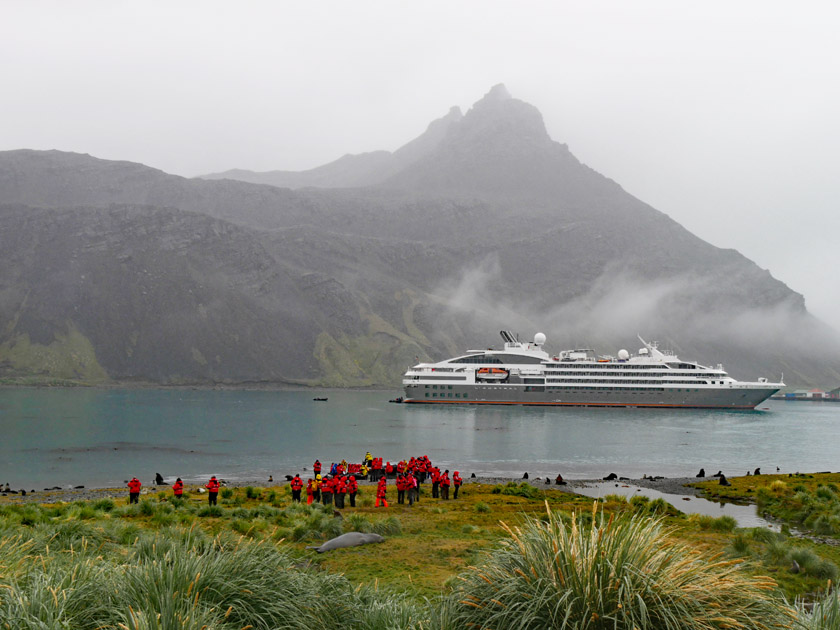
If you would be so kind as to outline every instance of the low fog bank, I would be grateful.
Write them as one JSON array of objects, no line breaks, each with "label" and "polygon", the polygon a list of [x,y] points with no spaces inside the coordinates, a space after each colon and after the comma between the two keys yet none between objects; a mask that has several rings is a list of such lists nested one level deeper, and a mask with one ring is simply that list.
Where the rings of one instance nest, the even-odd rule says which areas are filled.
[{"label": "low fog bank", "polygon": [[[840,386],[840,334],[805,311],[801,299],[791,299],[757,307],[748,300],[731,299],[733,288],[720,288],[713,278],[683,275],[663,280],[647,280],[630,271],[608,268],[581,293],[549,307],[540,306],[536,300],[520,295],[514,297],[504,283],[498,259],[492,255],[479,264],[442,281],[435,292],[456,320],[470,347],[500,347],[499,329],[517,332],[523,341],[531,341],[536,332],[546,333],[549,353],[571,348],[590,348],[600,355],[616,355],[620,348],[635,354],[641,346],[638,335],[650,342],[657,341],[661,350],[672,350],[682,358],[710,366],[722,363],[732,377],[752,381],[762,375],[775,381],[783,376],[789,387],[817,387],[832,388]],[[546,304],[545,295],[540,295],[540,303]]]}]

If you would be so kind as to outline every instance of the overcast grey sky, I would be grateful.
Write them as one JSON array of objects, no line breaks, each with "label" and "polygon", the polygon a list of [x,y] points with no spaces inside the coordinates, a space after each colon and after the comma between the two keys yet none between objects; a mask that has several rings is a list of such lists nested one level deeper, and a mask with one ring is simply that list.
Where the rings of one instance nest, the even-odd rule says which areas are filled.
[{"label": "overcast grey sky", "polygon": [[145,1],[141,2],[4,0],[0,6],[0,150],[24,148],[64,150],[139,162],[185,177],[232,168],[259,170],[312,168],[349,153],[399,148],[455,104],[466,110],[496,83],[504,83],[513,96],[533,104],[542,112],[550,135],[586,163],[714,245],[736,248],[805,296],[810,310],[840,330],[840,290],[837,283],[840,191],[840,4],[833,2],[714,1],[687,3],[669,1],[505,2],[490,0],[405,2],[358,0],[303,2]]}]

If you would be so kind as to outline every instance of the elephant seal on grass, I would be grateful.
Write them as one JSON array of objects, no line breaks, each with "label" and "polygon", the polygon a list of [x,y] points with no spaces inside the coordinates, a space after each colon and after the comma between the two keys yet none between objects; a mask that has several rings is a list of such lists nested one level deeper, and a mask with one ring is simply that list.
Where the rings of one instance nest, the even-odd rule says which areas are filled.
[{"label": "elephant seal on grass", "polygon": [[313,549],[319,553],[323,553],[334,549],[358,546],[371,543],[382,543],[385,539],[381,536],[377,534],[371,533],[349,532],[327,541],[319,546],[310,546],[306,549]]}]

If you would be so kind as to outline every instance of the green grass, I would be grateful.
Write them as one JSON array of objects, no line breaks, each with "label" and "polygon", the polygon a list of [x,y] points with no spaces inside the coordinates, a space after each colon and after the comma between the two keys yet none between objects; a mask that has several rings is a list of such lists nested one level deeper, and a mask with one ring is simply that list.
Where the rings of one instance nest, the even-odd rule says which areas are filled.
[{"label": "green grass", "polygon": [[706,482],[693,484],[703,489],[704,493],[715,498],[743,502],[755,502],[762,512],[776,519],[784,521],[801,529],[806,529],[823,536],[840,537],[840,496],[837,485],[840,480],[840,474],[832,473],[818,473],[805,475],[766,475],[732,478],[730,487],[719,486],[714,482]]},{"label": "green grass", "polygon": [[[0,599],[16,591],[23,599],[0,601],[0,606],[37,608],[52,591],[72,601],[71,591],[56,587],[58,576],[41,576],[44,587],[29,593],[21,578],[38,563],[66,574],[103,571],[123,571],[128,564],[151,559],[181,562],[181,547],[225,554],[233,545],[262,546],[283,554],[291,565],[320,567],[319,575],[342,579],[366,601],[366,613],[378,610],[379,620],[410,614],[414,625],[385,625],[371,627],[447,628],[463,611],[448,598],[471,572],[470,566],[482,566],[497,550],[514,540],[499,522],[520,523],[519,530],[534,526],[597,529],[615,535],[590,508],[596,504],[607,520],[659,523],[666,540],[680,542],[706,559],[718,553],[722,563],[734,562],[737,575],[746,578],[771,574],[791,602],[795,596],[825,592],[839,560],[840,549],[798,540],[763,529],[734,529],[730,518],[687,517],[654,501],[627,501],[612,497],[597,502],[554,489],[539,490],[540,499],[533,499],[518,483],[511,486],[468,484],[459,499],[444,502],[430,498],[427,486],[420,502],[411,507],[396,504],[393,487],[388,509],[362,505],[342,510],[343,518],[335,518],[331,507],[293,503],[282,488],[253,490],[232,487],[228,503],[210,508],[205,494],[177,500],[164,493],[146,496],[140,505],[128,506],[125,498],[56,505],[0,505]],[[232,627],[212,609],[182,603],[165,610],[174,628],[206,625],[208,630]],[[304,549],[347,531],[375,531],[386,537],[386,543],[339,550],[321,555]],[[110,619],[104,627],[157,627],[149,606],[120,611],[120,616],[100,616],[96,622]],[[13,627],[93,627],[62,623],[71,617],[61,615],[38,626],[21,624]],[[110,602],[112,585],[92,596],[90,616],[102,597]],[[783,594],[770,585],[769,595],[781,603]],[[356,612],[348,612],[350,621],[341,627],[356,627]],[[3,551],[4,540],[18,551],[10,555]],[[793,558],[799,558],[800,572],[791,572]],[[729,564],[721,575],[728,580]],[[171,560],[162,560],[167,549]],[[503,492],[507,486],[518,491]]]}]

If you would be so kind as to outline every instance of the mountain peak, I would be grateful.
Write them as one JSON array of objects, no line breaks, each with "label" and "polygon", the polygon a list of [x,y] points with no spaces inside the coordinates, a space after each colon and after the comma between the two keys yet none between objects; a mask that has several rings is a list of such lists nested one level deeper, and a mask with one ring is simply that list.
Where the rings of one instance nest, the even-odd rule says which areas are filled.
[{"label": "mountain peak", "polygon": [[500,101],[513,99],[511,95],[503,83],[499,83],[491,88],[489,92],[483,97],[482,101]]},{"label": "mountain peak", "polygon": [[474,104],[464,117],[463,126],[466,130],[471,130],[475,135],[484,137],[486,141],[500,136],[503,143],[519,144],[524,141],[529,144],[550,142],[541,113],[533,105],[512,97],[503,84],[497,84],[483,98]]}]

